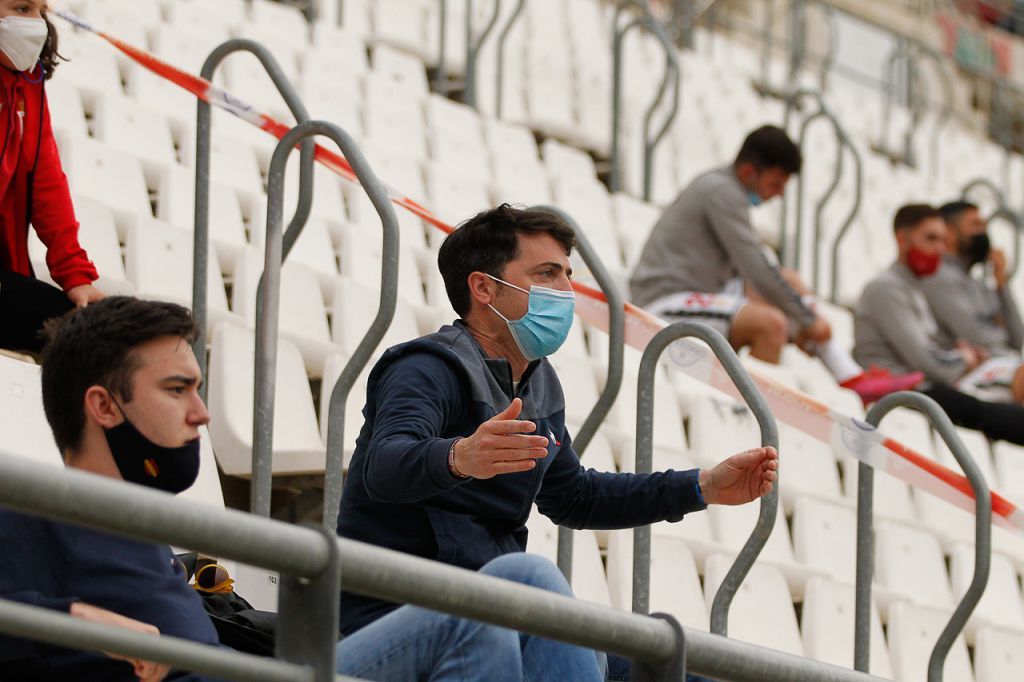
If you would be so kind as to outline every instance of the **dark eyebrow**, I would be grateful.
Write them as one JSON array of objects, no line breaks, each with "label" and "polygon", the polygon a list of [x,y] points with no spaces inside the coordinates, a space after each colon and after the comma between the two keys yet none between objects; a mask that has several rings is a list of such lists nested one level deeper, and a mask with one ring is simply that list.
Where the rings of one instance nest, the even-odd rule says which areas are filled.
[{"label": "dark eyebrow", "polygon": [[199,377],[184,375],[172,375],[162,379],[160,383],[165,384],[177,384],[179,383],[188,386],[196,385],[197,387],[202,385],[202,381]]}]

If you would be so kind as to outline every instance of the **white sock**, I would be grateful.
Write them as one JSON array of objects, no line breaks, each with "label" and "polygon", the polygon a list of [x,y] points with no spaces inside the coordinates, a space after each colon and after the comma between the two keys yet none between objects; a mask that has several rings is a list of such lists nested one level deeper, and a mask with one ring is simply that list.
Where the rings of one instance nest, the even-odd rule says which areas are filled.
[{"label": "white sock", "polygon": [[849,353],[834,340],[817,345],[817,356],[834,376],[838,383],[842,383],[863,373],[863,369],[852,357]]}]

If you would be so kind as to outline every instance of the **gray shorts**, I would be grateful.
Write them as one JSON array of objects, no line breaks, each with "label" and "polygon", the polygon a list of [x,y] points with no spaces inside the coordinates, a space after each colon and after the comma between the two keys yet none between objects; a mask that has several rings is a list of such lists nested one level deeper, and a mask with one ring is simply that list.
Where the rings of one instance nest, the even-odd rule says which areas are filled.
[{"label": "gray shorts", "polygon": [[681,292],[662,297],[646,307],[647,311],[668,322],[691,321],[704,323],[718,331],[728,339],[733,321],[737,313],[747,302],[747,298],[740,294],[728,291],[718,293],[696,292]]}]

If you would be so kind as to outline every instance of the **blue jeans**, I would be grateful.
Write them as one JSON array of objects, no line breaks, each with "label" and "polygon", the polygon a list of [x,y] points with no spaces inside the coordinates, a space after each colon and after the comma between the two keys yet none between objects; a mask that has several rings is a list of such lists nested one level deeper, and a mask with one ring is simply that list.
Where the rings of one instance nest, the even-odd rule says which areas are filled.
[{"label": "blue jeans", "polygon": [[[605,680],[604,655],[584,648],[515,632],[511,630],[407,605],[399,608],[342,640],[336,648],[337,672],[371,680],[428,680],[432,682],[475,681],[513,682],[551,680],[587,682]],[[517,553],[503,556],[493,560],[480,569],[481,573],[570,596],[572,592],[561,573],[552,563],[536,555]]]}]

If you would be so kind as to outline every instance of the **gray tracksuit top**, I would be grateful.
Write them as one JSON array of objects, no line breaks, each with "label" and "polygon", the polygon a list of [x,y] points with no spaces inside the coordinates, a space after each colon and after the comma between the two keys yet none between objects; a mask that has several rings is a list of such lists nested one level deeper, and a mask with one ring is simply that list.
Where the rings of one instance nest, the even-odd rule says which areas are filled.
[{"label": "gray tracksuit top", "polygon": [[815,321],[815,315],[780,275],[778,268],[769,262],[762,251],[760,241],[750,222],[747,196],[731,165],[707,172],[695,179],[675,200],[664,213],[649,236],[630,282],[633,300],[637,305],[646,306],[665,296],[684,291],[721,292],[730,280],[741,277],[784,313],[800,328]]},{"label": "gray tracksuit top", "polygon": [[964,372],[966,368],[958,352],[942,345],[937,324],[921,288],[919,279],[904,264],[896,263],[865,286],[855,313],[855,345],[853,354],[856,361],[865,367],[875,365],[898,374],[921,370],[931,382],[954,383]]},{"label": "gray tracksuit top", "polygon": [[1011,356],[1019,355],[1024,341],[1024,327],[1015,301],[1007,286],[997,291],[983,281],[970,275],[966,262],[959,255],[946,256],[943,264],[935,275],[921,281],[921,286],[939,326],[943,345],[952,346],[959,338],[983,348],[992,355]]}]

